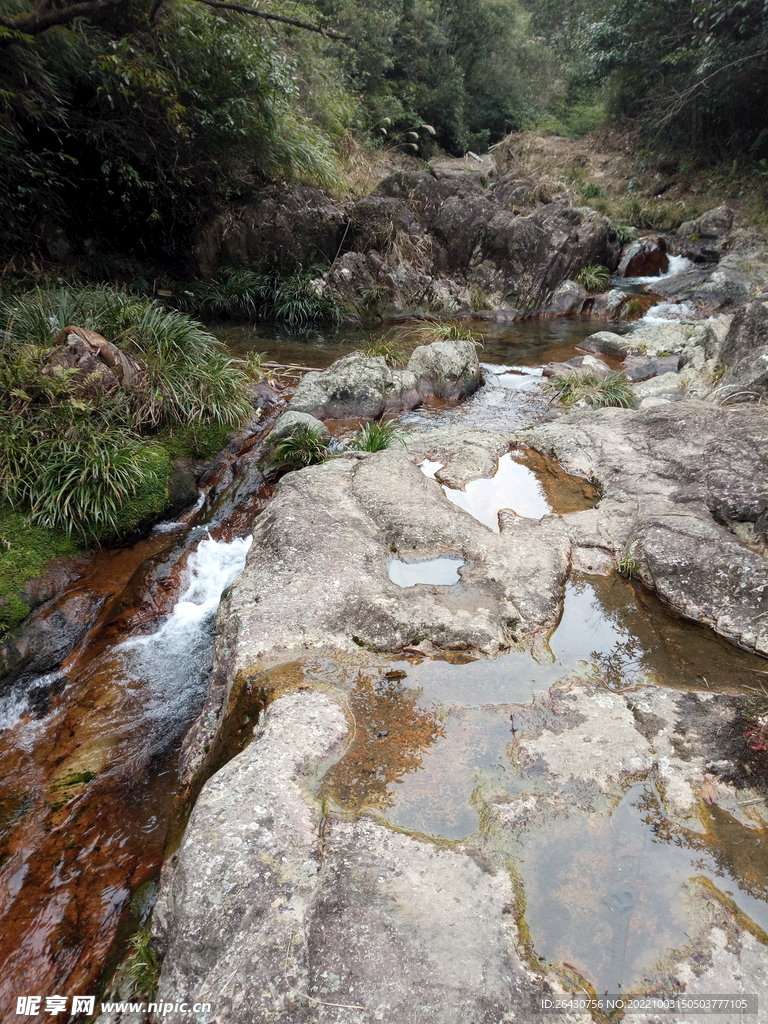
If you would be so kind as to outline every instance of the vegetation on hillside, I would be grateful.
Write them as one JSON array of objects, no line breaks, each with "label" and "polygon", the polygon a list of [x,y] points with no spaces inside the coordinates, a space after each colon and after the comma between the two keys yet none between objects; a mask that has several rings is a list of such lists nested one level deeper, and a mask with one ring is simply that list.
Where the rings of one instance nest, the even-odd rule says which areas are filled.
[{"label": "vegetation on hillside", "polygon": [[[228,358],[214,338],[183,314],[114,290],[63,290],[51,293],[39,292],[0,305],[0,457],[5,468],[0,483],[0,500],[25,513],[30,524],[92,539],[120,536],[161,511],[166,502],[170,460],[162,441],[176,430],[189,434],[190,427],[236,426],[249,411],[246,374]],[[136,367],[130,380],[125,376],[117,388],[91,383],[77,367],[67,368],[54,358],[63,348],[56,335],[70,323],[99,332]]]}]

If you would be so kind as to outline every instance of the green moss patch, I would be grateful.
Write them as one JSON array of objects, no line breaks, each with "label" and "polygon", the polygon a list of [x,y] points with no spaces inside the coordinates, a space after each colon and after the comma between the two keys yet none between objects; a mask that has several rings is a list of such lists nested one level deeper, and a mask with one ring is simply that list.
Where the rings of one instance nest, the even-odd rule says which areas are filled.
[{"label": "green moss patch", "polygon": [[57,558],[75,554],[81,549],[75,539],[59,530],[51,530],[28,525],[24,515],[6,505],[0,505],[0,634],[15,627],[31,611],[21,596],[27,582],[41,575],[48,563]]}]

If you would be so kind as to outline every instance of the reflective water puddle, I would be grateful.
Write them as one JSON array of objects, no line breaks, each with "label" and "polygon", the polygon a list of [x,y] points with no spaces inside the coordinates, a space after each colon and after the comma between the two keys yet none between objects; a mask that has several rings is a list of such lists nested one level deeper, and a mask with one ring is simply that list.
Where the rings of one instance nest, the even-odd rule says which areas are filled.
[{"label": "reflective water puddle", "polygon": [[[706,821],[707,829],[702,835],[676,825],[666,817],[654,787],[643,783],[631,787],[611,812],[562,814],[522,838],[522,852],[516,863],[525,891],[525,917],[536,956],[554,966],[566,964],[599,992],[625,993],[658,974],[658,959],[674,950],[695,947],[695,937],[709,908],[725,896],[748,918],[754,935],[768,930],[768,856],[765,830],[745,828],[725,812],[715,808]],[[749,865],[736,862],[738,851],[748,851]]]},{"label": "reflective water puddle", "polygon": [[387,572],[389,579],[401,588],[406,588],[421,584],[437,586],[442,585],[452,585],[459,582],[459,569],[467,563],[459,557],[441,556],[426,560],[407,562],[394,558],[390,559],[387,564]]},{"label": "reflective water puddle", "polygon": [[[768,662],[733,646],[704,628],[670,617],[654,596],[615,577],[580,577],[568,582],[562,617],[545,650],[537,649],[538,662],[529,651],[514,651],[495,659],[480,659],[458,664],[440,660],[390,662],[381,680],[363,674],[351,697],[357,737],[344,757],[325,778],[325,794],[347,810],[376,807],[392,825],[443,839],[465,839],[479,828],[481,810],[480,793],[500,785],[506,793],[518,792],[507,751],[514,738],[515,714],[559,680],[575,677],[618,692],[639,685],[659,684],[686,690],[759,693]],[[404,736],[409,736],[417,720],[419,740],[403,754]],[[377,778],[376,800],[370,798],[369,779]],[[343,793],[336,785],[343,776]],[[395,729],[387,721],[401,722]]]},{"label": "reflective water puddle", "polygon": [[[499,457],[496,472],[492,477],[476,479],[467,483],[464,489],[453,488],[443,485],[443,490],[449,500],[495,532],[499,532],[498,512],[507,508],[522,517],[538,519],[552,513],[565,513],[594,507],[598,503],[600,495],[595,486],[583,479],[569,475],[552,459],[531,450],[518,450]],[[435,479],[443,464],[432,460],[424,460],[420,465],[424,474]]]},{"label": "reflective water puddle", "polygon": [[[745,653],[704,628],[670,617],[653,595],[618,578],[577,576],[568,583],[563,614],[546,650],[515,651],[492,661],[446,651],[446,660],[371,658],[362,669],[360,659],[309,658],[265,671],[253,685],[279,690],[318,685],[343,690],[354,725],[351,743],[341,759],[324,764],[308,784],[330,814],[353,815],[371,811],[390,826],[434,840],[464,843],[508,865],[516,881],[518,898],[511,910],[520,920],[522,945],[535,963],[600,992],[644,991],[674,970],[676,949],[684,959],[698,956],[717,913],[748,928],[759,941],[768,941],[768,836],[757,815],[747,828],[725,808],[701,806],[691,829],[668,818],[652,781],[634,782],[608,796],[586,779],[555,781],[543,763],[516,760],[517,745],[540,726],[529,702],[559,679],[579,679],[614,692],[655,684],[694,691],[759,694],[768,668],[767,660]],[[252,736],[252,717],[244,716],[244,735]]]},{"label": "reflective water puddle", "polygon": [[[669,819],[651,782],[636,783],[610,798],[586,780],[571,780],[561,794],[544,765],[517,765],[514,746],[531,727],[525,705],[559,679],[579,678],[616,691],[656,683],[694,691],[760,692],[767,661],[737,649],[706,629],[670,617],[656,598],[618,578],[577,577],[568,584],[563,616],[550,641],[551,660],[535,661],[530,652],[513,652],[494,660],[397,662],[354,674],[345,668],[355,734],[347,753],[327,770],[318,790],[328,812],[349,815],[371,810],[393,827],[442,841],[467,841],[506,857],[518,885],[517,913],[530,960],[599,992],[647,991],[674,968],[675,957],[690,958],[703,948],[715,909],[768,943],[768,835],[764,827],[746,827],[723,808],[700,806],[700,827],[686,828]],[[495,808],[518,807],[519,798],[532,811],[514,812],[502,828]],[[328,663],[305,675],[305,682],[327,678]]]}]

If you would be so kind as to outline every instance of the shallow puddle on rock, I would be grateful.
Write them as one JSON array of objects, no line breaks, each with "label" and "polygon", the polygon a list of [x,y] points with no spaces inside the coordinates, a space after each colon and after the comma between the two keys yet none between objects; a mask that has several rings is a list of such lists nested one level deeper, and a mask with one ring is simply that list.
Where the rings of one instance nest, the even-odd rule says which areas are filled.
[{"label": "shallow puddle on rock", "polygon": [[739,649],[703,627],[671,617],[653,595],[616,577],[574,575],[567,584],[562,616],[545,649],[537,650],[538,661],[527,651],[513,651],[493,659],[479,658],[462,665],[436,659],[417,664],[397,663],[394,668],[407,672],[407,686],[419,688],[423,704],[477,706],[492,704],[525,704],[559,680],[571,676],[598,681],[616,691],[639,684],[656,683],[677,688],[735,692],[760,692],[760,684],[766,680],[768,661]]},{"label": "shallow puddle on rock", "polygon": [[[596,487],[587,480],[567,474],[555,460],[526,448],[500,456],[494,476],[472,480],[462,489],[443,486],[443,491],[448,499],[495,532],[499,532],[498,512],[507,508],[522,517],[538,519],[552,513],[562,514],[595,507],[600,497]],[[442,463],[427,459],[420,463],[421,472],[434,479],[442,467]]]},{"label": "shallow puddle on rock", "polygon": [[444,487],[444,491],[449,500],[466,511],[476,519],[493,530],[499,533],[498,512],[502,509],[510,509],[522,517],[539,519],[552,511],[543,489],[535,473],[508,453],[499,459],[495,475],[490,478],[482,478],[469,482],[463,490]]},{"label": "shallow puddle on rock", "polygon": [[[583,976],[598,992],[625,993],[642,987],[642,981],[659,973],[659,961],[676,949],[695,945],[695,935],[709,916],[707,908],[722,893],[763,932],[768,924],[765,856],[750,878],[731,873],[728,857],[709,832],[703,835],[674,825],[663,814],[657,793],[647,784],[631,786],[612,813],[564,813],[522,836],[523,851],[517,862],[525,893],[525,918],[536,955],[554,966],[567,965]],[[766,837],[753,835],[753,845]],[[733,822],[745,834],[751,831]]]},{"label": "shallow puddle on rock", "polygon": [[387,565],[387,572],[389,579],[401,588],[406,588],[421,584],[437,586],[444,585],[452,585],[459,582],[459,569],[467,563],[461,558],[446,556],[441,556],[431,559],[411,562],[407,562],[394,558],[390,559]]},{"label": "shallow puddle on rock", "polygon": [[[575,576],[567,584],[563,615],[548,644],[551,655],[536,661],[528,651],[514,651],[495,659],[477,659],[460,665],[437,659],[389,664],[390,680],[374,685],[365,675],[351,695],[356,726],[355,739],[344,757],[326,779],[326,792],[342,808],[358,810],[374,806],[391,825],[443,839],[464,839],[477,830],[480,820],[480,795],[490,785],[510,794],[517,784],[506,753],[514,737],[515,712],[559,680],[574,676],[617,691],[637,685],[658,684],[683,689],[754,693],[764,679],[768,661],[738,649],[702,627],[672,618],[653,596],[619,578]],[[409,759],[401,725],[389,727],[406,708],[408,716],[426,715],[434,727],[427,742],[419,742],[416,759]],[[400,697],[372,706],[378,684]],[[376,799],[371,801],[371,779],[375,779]],[[343,797],[337,785],[343,774]]]}]

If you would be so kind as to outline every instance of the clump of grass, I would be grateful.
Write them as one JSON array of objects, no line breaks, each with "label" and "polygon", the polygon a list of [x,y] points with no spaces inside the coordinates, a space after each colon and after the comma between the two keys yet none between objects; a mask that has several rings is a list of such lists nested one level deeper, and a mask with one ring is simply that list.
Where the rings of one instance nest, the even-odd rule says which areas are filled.
[{"label": "clump of grass", "polygon": [[384,450],[392,446],[396,443],[403,443],[402,432],[395,422],[384,421],[373,421],[366,424],[358,430],[348,446],[352,450],[374,452]]},{"label": "clump of grass", "polygon": [[262,274],[250,270],[233,268],[223,270],[211,281],[184,286],[176,301],[181,307],[209,317],[254,321],[283,321],[293,328],[299,328],[318,323],[340,324],[343,313],[336,302],[317,288],[316,279],[321,270],[300,271],[290,275]]},{"label": "clump of grass", "polygon": [[394,340],[383,339],[372,344],[363,350],[363,354],[368,357],[383,357],[389,365],[395,368],[401,368],[405,366],[407,362],[407,355],[401,346]]},{"label": "clump of grass", "polygon": [[575,276],[574,280],[585,288],[590,292],[596,292],[603,291],[608,285],[610,281],[610,273],[607,267],[599,264],[590,264],[583,267]]},{"label": "clump of grass", "polygon": [[620,574],[627,579],[634,579],[639,577],[641,566],[640,562],[635,553],[636,542],[632,541],[626,545],[617,563],[617,569]]},{"label": "clump of grass", "polygon": [[613,229],[619,242],[623,245],[635,240],[637,237],[637,230],[629,224],[616,224]]},{"label": "clump of grass", "polygon": [[629,299],[621,309],[621,315],[622,319],[633,319],[643,314],[643,305],[638,299]]},{"label": "clump of grass", "polygon": [[482,347],[482,335],[474,331],[461,321],[435,321],[420,324],[409,333],[421,344],[428,344],[432,342],[444,340],[468,340]]},{"label": "clump of grass", "polygon": [[634,389],[628,377],[623,373],[616,373],[603,379],[592,373],[575,374],[555,376],[544,383],[544,387],[551,391],[566,407],[582,401],[589,405],[597,407],[617,407],[630,408],[636,400]]},{"label": "clump of grass", "polygon": [[132,937],[129,954],[124,962],[121,973],[132,981],[134,995],[142,995],[149,999],[154,998],[159,982],[161,965],[158,955],[151,946],[150,931],[150,926],[148,922]]},{"label": "clump of grass", "polygon": [[272,465],[279,467],[286,467],[293,470],[299,469],[325,461],[329,456],[330,452],[329,445],[320,429],[305,425],[301,425],[294,432],[276,441],[272,449]]},{"label": "clump of grass", "polygon": [[596,183],[587,181],[580,188],[580,195],[585,199],[595,199],[605,195],[603,188]]},{"label": "clump of grass", "polygon": [[[0,500],[24,514],[29,524],[89,539],[116,539],[161,512],[167,499],[170,458],[158,440],[158,435],[178,427],[232,429],[251,411],[247,396],[248,374],[229,359],[220,343],[187,315],[115,289],[64,289],[18,296],[0,305],[0,474]],[[53,344],[62,327],[72,324],[98,332],[111,342],[133,369],[109,389],[84,384],[79,371],[49,364],[60,348]]]}]

